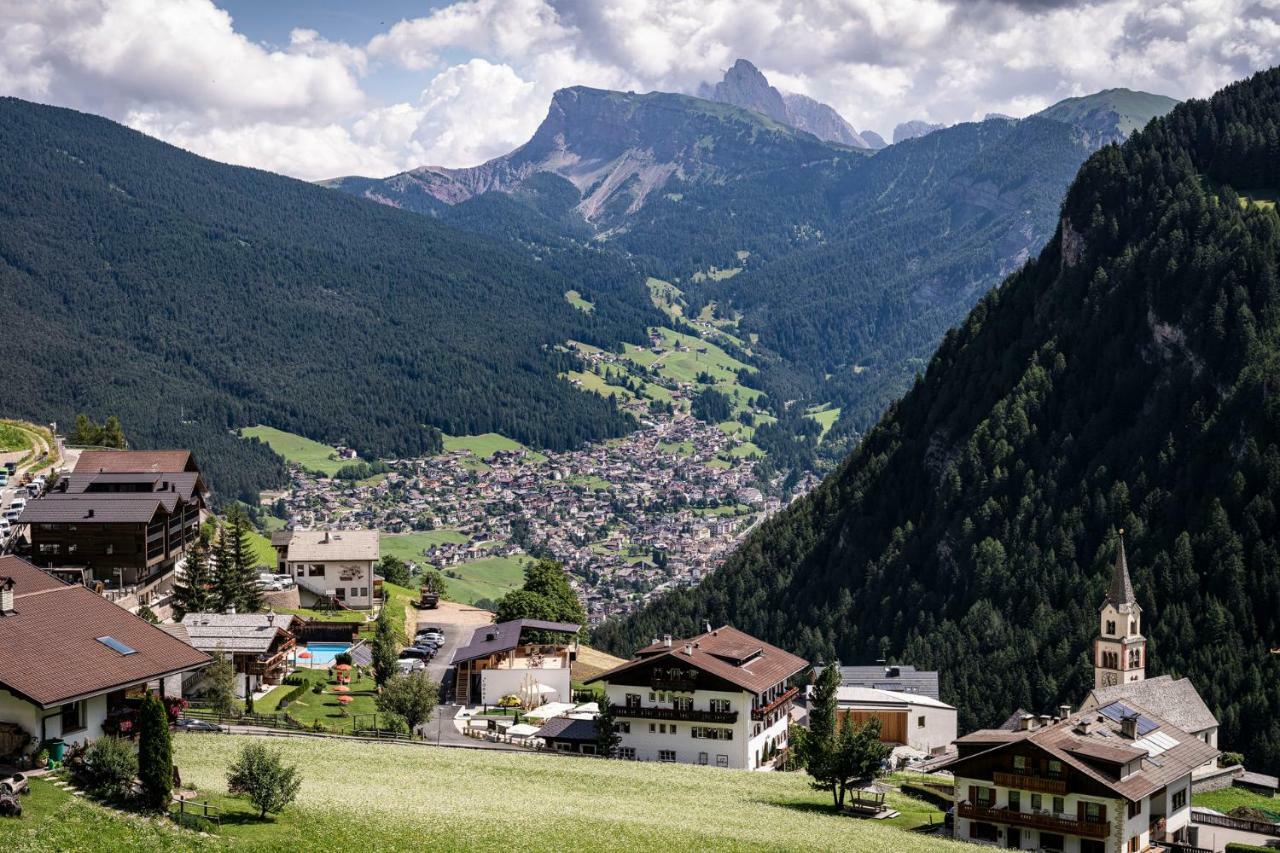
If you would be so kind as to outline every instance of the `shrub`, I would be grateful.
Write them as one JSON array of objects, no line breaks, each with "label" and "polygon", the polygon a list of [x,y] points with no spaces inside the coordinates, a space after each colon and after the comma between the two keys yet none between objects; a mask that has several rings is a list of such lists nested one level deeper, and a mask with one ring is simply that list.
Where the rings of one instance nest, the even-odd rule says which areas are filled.
[{"label": "shrub", "polygon": [[334,661],[336,665],[340,665],[344,664],[349,666],[353,664],[353,660],[352,655],[348,652],[342,652],[335,655]]},{"label": "shrub", "polygon": [[317,682],[311,686],[311,692],[318,695],[322,693],[325,685],[321,682]]},{"label": "shrub", "polygon": [[1227,767],[1240,765],[1244,765],[1244,758],[1242,754],[1238,752],[1222,752],[1219,757],[1218,763],[1220,767]]},{"label": "shrub", "polygon": [[144,701],[140,713],[138,769],[145,806],[155,810],[167,809],[171,796],[173,772],[172,753],[168,717],[163,704],[155,695],[148,695]]},{"label": "shrub", "polygon": [[126,799],[132,791],[133,783],[138,771],[138,759],[128,741],[112,736],[104,736],[93,742],[85,752],[78,781],[93,794],[112,800]]},{"label": "shrub", "polygon": [[278,813],[295,799],[301,785],[301,778],[297,767],[284,764],[280,752],[270,750],[262,743],[249,743],[244,745],[236,761],[231,765],[227,776],[229,793],[236,795],[246,795],[259,810],[260,818],[265,819],[268,813]]}]

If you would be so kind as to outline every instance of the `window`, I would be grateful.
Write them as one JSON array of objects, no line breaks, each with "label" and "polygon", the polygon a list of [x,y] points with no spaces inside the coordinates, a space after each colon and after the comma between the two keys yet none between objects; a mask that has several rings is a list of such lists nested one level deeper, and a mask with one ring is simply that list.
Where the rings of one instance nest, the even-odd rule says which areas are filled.
[{"label": "window", "polygon": [[617,749],[617,754],[619,758],[627,760],[636,760],[636,751],[634,747],[621,747]]},{"label": "window", "polygon": [[673,697],[673,706],[676,710],[687,711],[693,711],[693,701],[692,697]]},{"label": "window", "polygon": [[1013,766],[1016,771],[1022,772],[1026,770],[1026,757],[1021,755],[1013,755]]},{"label": "window", "polygon": [[136,650],[121,642],[115,638],[110,636],[96,637],[96,641],[110,648],[123,656],[127,656],[136,653]]},{"label": "window", "polygon": [[1030,807],[1032,812],[1038,812],[1042,810],[1043,806],[1043,799],[1041,794],[1032,793],[1030,797]]},{"label": "window", "polygon": [[84,705],[83,701],[72,702],[62,706],[61,711],[61,729],[63,737],[69,733],[79,731],[84,728]]},{"label": "window", "polygon": [[1008,793],[1008,809],[1011,811],[1021,811],[1021,801],[1020,796],[1021,792],[1017,790],[1010,790]]},{"label": "window", "polygon": [[308,567],[308,577],[321,577],[325,575],[325,565],[321,564],[313,564]]},{"label": "window", "polygon": [[1114,620],[1108,620],[1106,623],[1106,628],[1105,633],[1109,636],[1114,636],[1116,633],[1116,624]]},{"label": "window", "polygon": [[670,734],[675,735],[677,732],[677,727],[675,724],[671,724],[673,725],[670,725]]},{"label": "window", "polygon": [[655,692],[651,691],[650,690],[649,697],[649,701],[654,703],[657,699]]},{"label": "window", "polygon": [[659,761],[666,762],[672,762],[676,761],[676,752],[673,750],[659,750]]},{"label": "window", "polygon": [[974,786],[971,789],[971,794],[975,805],[988,808],[995,806],[995,789],[986,787]]},{"label": "window", "polygon": [[728,756],[724,754],[717,754],[716,766],[721,767],[728,767]]},{"label": "window", "polygon": [[1129,853],[1138,853],[1141,849],[1141,837],[1135,835],[1129,839],[1128,846]]},{"label": "window", "polygon": [[712,698],[709,703],[711,711],[717,713],[730,713],[730,700],[726,699],[718,699]]},{"label": "window", "polygon": [[917,720],[917,728],[926,728],[926,718],[924,715],[920,715]]},{"label": "window", "polygon": [[1101,804],[1092,802],[1082,802],[1081,804],[1084,821],[1092,823],[1102,823],[1106,821],[1106,815],[1105,806]]},{"label": "window", "polygon": [[1040,832],[1040,846],[1042,850],[1057,851],[1063,851],[1065,848],[1065,843],[1062,835],[1052,833]]},{"label": "window", "polygon": [[650,722],[649,727],[649,732],[651,733],[655,733],[656,731],[656,724]]},{"label": "window", "polygon": [[346,589],[338,586],[335,590],[335,597],[340,600],[345,600],[346,596]]},{"label": "window", "polygon": [[640,694],[628,693],[625,696],[625,708],[639,708],[641,705],[641,698]]},{"label": "window", "polygon": [[1052,800],[1053,806],[1053,812],[1056,814],[1064,814],[1066,809],[1065,806],[1065,798],[1056,796]]},{"label": "window", "polygon": [[630,734],[630,723],[626,721],[621,722],[615,723],[614,728],[615,732],[622,734]]},{"label": "window", "polygon": [[360,597],[368,597],[368,587],[360,587]]},{"label": "window", "polygon": [[663,734],[667,734],[667,725],[663,722],[659,727],[659,733]]},{"label": "window", "polygon": [[1138,816],[1142,811],[1142,803],[1140,802],[1129,802],[1127,808],[1127,814],[1128,818],[1133,818]]},{"label": "window", "polygon": [[1081,853],[1105,853],[1105,842],[1094,839],[1080,839],[1080,849]]},{"label": "window", "polygon": [[709,762],[709,758],[708,753],[704,752],[698,752],[698,765],[707,765]]},{"label": "window", "polygon": [[1174,793],[1172,797],[1172,809],[1175,811],[1179,810],[1185,807],[1187,802],[1187,792],[1185,788]]},{"label": "window", "polygon": [[1048,763],[1048,772],[1055,775],[1062,773],[1062,766],[1061,761],[1051,759]]},{"label": "window", "polygon": [[60,544],[41,544],[38,551],[42,554],[58,554],[60,550]]}]

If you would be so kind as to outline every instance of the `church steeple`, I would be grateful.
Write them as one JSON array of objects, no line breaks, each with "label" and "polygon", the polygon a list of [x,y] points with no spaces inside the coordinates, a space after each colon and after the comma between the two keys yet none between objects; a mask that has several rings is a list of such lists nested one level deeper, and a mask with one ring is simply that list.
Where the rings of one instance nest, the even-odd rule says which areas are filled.
[{"label": "church steeple", "polygon": [[1095,689],[1143,680],[1145,676],[1145,638],[1141,633],[1141,608],[1137,603],[1128,569],[1124,540],[1124,531],[1120,530],[1110,584],[1100,611],[1100,636],[1095,645]]},{"label": "church steeple", "polygon": [[1128,608],[1137,607],[1129,573],[1124,542],[1124,532],[1122,528],[1119,532],[1119,541],[1110,585],[1105,601],[1124,613]]}]

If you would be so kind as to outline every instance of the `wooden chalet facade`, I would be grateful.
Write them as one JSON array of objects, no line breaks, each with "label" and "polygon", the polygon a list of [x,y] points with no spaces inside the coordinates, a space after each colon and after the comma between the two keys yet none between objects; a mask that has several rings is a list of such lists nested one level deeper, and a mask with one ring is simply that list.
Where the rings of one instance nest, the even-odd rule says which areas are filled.
[{"label": "wooden chalet facade", "polygon": [[143,585],[171,573],[197,536],[208,494],[192,455],[186,451],[96,451],[83,453],[74,471],[56,484],[54,490],[27,505],[17,521],[29,531],[32,561],[41,568],[79,571],[85,579],[124,586]]},{"label": "wooden chalet facade", "polygon": [[192,646],[209,654],[230,654],[237,676],[236,693],[242,697],[256,691],[263,685],[279,684],[291,669],[296,637],[293,631],[295,619],[292,615],[269,612],[254,614],[191,613],[185,615],[181,623]]}]

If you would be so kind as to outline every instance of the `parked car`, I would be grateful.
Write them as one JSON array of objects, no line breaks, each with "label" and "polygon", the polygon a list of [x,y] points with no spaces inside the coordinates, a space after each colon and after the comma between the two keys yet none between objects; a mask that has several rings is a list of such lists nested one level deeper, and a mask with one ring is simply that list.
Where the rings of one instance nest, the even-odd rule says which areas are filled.
[{"label": "parked car", "polygon": [[212,722],[196,718],[182,717],[175,724],[178,729],[189,732],[210,732],[217,733],[225,731],[223,727]]},{"label": "parked car", "polygon": [[402,658],[397,661],[397,669],[400,674],[408,674],[425,669],[426,664],[423,660],[412,658]]},{"label": "parked car", "polygon": [[10,521],[16,521],[21,513],[21,507],[11,506],[3,512],[3,518]]},{"label": "parked car", "polygon": [[431,642],[437,645],[442,645],[444,641],[444,635],[438,632],[428,632],[424,633],[420,632],[415,637],[415,641],[424,641]]},{"label": "parked car", "polygon": [[9,475],[13,475],[16,471],[17,467],[17,461],[10,461],[5,463],[5,468]]},{"label": "parked car", "polygon": [[432,651],[426,649],[415,647],[409,647],[402,650],[399,656],[400,660],[411,659],[427,660],[433,655]]}]

